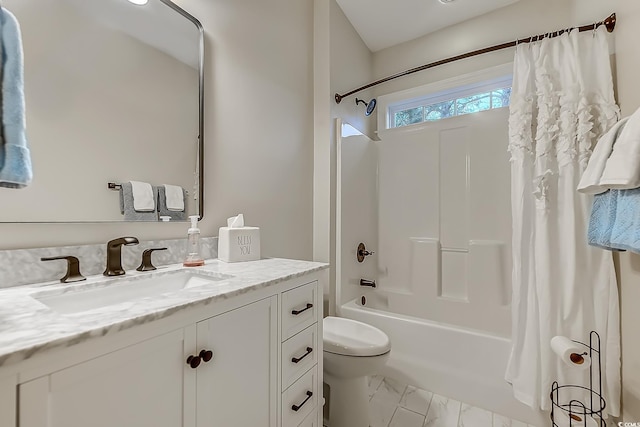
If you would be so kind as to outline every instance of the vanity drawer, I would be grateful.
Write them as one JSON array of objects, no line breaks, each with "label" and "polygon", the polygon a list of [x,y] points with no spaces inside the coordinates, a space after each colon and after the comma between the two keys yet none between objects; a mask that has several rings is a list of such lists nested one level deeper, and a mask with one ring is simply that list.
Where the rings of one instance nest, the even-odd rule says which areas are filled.
[{"label": "vanity drawer", "polygon": [[305,374],[282,394],[282,413],[283,427],[298,427],[303,420],[312,412],[316,414],[315,410],[318,402],[317,389],[317,364]]},{"label": "vanity drawer", "polygon": [[317,323],[302,331],[290,338],[282,344],[282,389],[284,390],[288,387],[305,372],[310,368],[317,363],[318,352],[317,345]]},{"label": "vanity drawer", "polygon": [[282,295],[282,339],[286,340],[302,330],[316,322],[318,306],[317,281],[315,281],[285,292]]}]

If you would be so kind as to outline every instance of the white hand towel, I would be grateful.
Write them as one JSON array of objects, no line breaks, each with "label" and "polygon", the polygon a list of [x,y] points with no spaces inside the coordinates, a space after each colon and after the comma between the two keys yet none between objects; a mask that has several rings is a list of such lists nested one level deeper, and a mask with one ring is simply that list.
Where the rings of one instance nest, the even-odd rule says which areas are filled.
[{"label": "white hand towel", "polygon": [[132,185],[133,200],[134,210],[141,212],[148,212],[156,210],[152,186],[148,183],[135,181],[130,181]]},{"label": "white hand towel", "polygon": [[640,187],[640,109],[638,109],[629,119],[614,145],[613,150],[607,161],[600,181],[600,185],[612,189],[631,189]]},{"label": "white hand towel", "polygon": [[184,201],[184,195],[183,188],[179,186],[165,184],[166,204],[168,210],[171,211],[181,212],[185,210]]},{"label": "white hand towel", "polygon": [[594,149],[588,164],[582,176],[577,189],[579,192],[589,194],[597,194],[605,192],[609,189],[599,184],[608,159],[612,152],[615,143],[626,124],[629,119],[628,117],[618,122],[607,132],[599,139]]}]

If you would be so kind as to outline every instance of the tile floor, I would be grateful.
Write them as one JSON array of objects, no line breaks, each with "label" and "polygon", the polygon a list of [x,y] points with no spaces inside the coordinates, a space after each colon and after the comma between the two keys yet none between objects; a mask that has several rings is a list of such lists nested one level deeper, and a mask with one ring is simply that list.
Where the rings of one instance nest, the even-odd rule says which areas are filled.
[{"label": "tile floor", "polygon": [[396,380],[379,376],[371,376],[369,380],[371,427],[535,427],[522,422],[518,421],[439,395],[404,384]]}]

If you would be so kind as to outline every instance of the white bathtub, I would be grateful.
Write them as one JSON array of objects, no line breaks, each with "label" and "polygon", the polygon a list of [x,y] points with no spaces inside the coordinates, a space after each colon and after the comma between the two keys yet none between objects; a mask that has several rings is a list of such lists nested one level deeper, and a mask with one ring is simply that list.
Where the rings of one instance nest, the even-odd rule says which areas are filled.
[{"label": "white bathtub", "polygon": [[362,307],[360,298],[350,301],[342,306],[339,315],[364,322],[383,330],[390,337],[392,348],[390,359],[381,374],[430,391],[519,420],[535,425],[543,425],[546,420],[513,397],[510,385],[503,379],[510,350],[510,340],[496,335],[388,312],[370,305],[376,305],[374,294],[369,292],[366,305]]}]

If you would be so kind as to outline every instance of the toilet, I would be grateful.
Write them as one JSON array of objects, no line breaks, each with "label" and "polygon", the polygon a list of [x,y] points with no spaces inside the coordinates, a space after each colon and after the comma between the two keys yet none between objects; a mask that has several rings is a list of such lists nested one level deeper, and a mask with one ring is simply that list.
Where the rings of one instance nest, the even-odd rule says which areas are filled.
[{"label": "toilet", "polygon": [[384,332],[370,325],[354,320],[329,316],[323,319],[323,345],[324,381],[330,387],[329,400],[329,427],[369,427],[370,423],[368,408],[368,390],[367,376],[375,373],[385,364],[388,359],[391,347],[389,338]]}]

